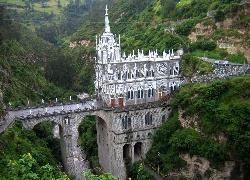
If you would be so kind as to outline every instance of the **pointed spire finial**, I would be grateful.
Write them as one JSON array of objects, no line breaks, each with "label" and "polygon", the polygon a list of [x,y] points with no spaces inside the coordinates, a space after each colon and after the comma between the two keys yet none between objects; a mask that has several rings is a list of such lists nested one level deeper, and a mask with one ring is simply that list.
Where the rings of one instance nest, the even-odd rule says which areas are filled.
[{"label": "pointed spire finial", "polygon": [[105,20],[105,31],[106,33],[110,33],[110,28],[108,16],[107,10],[108,11],[107,5],[106,4],[106,8],[105,11],[106,9]]},{"label": "pointed spire finial", "polygon": [[104,15],[108,15],[108,9],[106,4],[106,8],[105,11],[106,9],[106,14]]}]

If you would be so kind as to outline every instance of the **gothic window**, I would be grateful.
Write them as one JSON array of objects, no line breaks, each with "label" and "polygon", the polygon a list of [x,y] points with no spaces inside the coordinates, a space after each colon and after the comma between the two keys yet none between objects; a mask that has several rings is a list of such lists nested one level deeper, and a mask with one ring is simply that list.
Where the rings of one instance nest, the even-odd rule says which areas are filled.
[{"label": "gothic window", "polygon": [[154,77],[154,72],[155,71],[151,70],[151,77]]},{"label": "gothic window", "polygon": [[140,77],[140,73],[138,69],[136,71],[136,77]]},{"label": "gothic window", "polygon": [[127,79],[127,70],[123,75],[122,77],[123,79]]},{"label": "gothic window", "polygon": [[173,82],[171,82],[170,87],[171,88],[171,92],[175,90],[176,90],[176,84],[173,80]]},{"label": "gothic window", "polygon": [[140,98],[138,99],[143,98],[143,90],[142,86],[140,86],[137,92],[138,94],[138,98]]},{"label": "gothic window", "polygon": [[122,129],[127,129],[131,128],[131,118],[129,118],[126,116],[122,118]]},{"label": "gothic window", "polygon": [[149,85],[148,94],[148,98],[149,98],[154,96],[153,92],[154,93],[152,85]]},{"label": "gothic window", "polygon": [[146,77],[149,77],[149,72],[150,71],[146,70]]},{"label": "gothic window", "polygon": [[128,118],[128,128],[131,128],[131,118]]},{"label": "gothic window", "polygon": [[121,80],[121,72],[119,72],[118,75],[118,80]]},{"label": "gothic window", "polygon": [[128,72],[127,75],[127,79],[130,79],[130,72]]},{"label": "gothic window", "polygon": [[65,123],[66,124],[70,124],[69,117],[67,115],[64,119]]},{"label": "gothic window", "polygon": [[162,117],[162,123],[164,123],[166,119],[166,116],[164,114]]},{"label": "gothic window", "polygon": [[123,85],[120,85],[119,88],[119,92],[122,93],[123,91]]},{"label": "gothic window", "polygon": [[152,114],[148,112],[145,116],[145,125],[152,125],[153,118]]},{"label": "gothic window", "polygon": [[116,87],[116,92],[120,94],[124,93],[123,92],[123,85],[122,84],[118,84]]},{"label": "gothic window", "polygon": [[128,90],[127,94],[127,98],[130,99],[134,99],[134,92],[131,86]]},{"label": "gothic window", "polygon": [[112,75],[108,75],[108,80],[114,80],[114,76]]},{"label": "gothic window", "polygon": [[127,129],[127,119],[123,118],[122,121],[122,129]]}]

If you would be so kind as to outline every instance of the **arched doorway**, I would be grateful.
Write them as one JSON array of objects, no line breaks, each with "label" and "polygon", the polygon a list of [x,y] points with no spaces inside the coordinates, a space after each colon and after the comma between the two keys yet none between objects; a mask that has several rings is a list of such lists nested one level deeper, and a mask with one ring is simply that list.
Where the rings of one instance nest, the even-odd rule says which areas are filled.
[{"label": "arched doorway", "polygon": [[141,161],[143,157],[142,156],[142,146],[143,146],[142,142],[137,142],[134,146],[134,162],[137,162]]},{"label": "arched doorway", "polygon": [[125,168],[128,169],[130,164],[131,156],[131,152],[130,154],[131,150],[130,152],[131,147],[130,144],[125,144],[123,147],[123,157]]},{"label": "arched doorway", "polygon": [[130,157],[130,150],[129,152],[130,148],[130,145],[129,144],[125,144],[123,147],[123,159],[129,159]]}]

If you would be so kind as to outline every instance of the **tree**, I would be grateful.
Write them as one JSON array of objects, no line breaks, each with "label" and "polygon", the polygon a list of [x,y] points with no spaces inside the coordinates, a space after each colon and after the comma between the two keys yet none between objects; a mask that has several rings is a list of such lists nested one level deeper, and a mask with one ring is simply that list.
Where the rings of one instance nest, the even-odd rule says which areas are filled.
[{"label": "tree", "polygon": [[214,16],[215,21],[223,21],[225,18],[225,12],[222,10],[218,10]]},{"label": "tree", "polygon": [[131,169],[130,170],[130,178],[133,180],[153,180],[155,179],[153,175],[148,171],[146,169],[143,163],[139,163],[141,164],[136,164],[132,165]]},{"label": "tree", "polygon": [[170,13],[173,9],[174,11],[175,5],[175,0],[161,0],[161,3],[163,7],[162,10],[162,14],[163,18],[167,17]]},{"label": "tree", "polygon": [[90,170],[86,172],[84,172],[84,176],[85,180],[118,180],[118,178],[114,177],[112,174],[108,173],[101,174],[100,176],[92,174]]},{"label": "tree", "polygon": [[9,160],[8,167],[7,165],[8,170],[6,174],[2,178],[7,180],[8,179],[31,179],[29,180],[36,179],[52,179],[65,180],[69,180],[69,179],[65,173],[63,173],[57,169],[56,169],[52,166],[48,164],[44,165],[40,167],[30,153],[29,153],[22,155],[22,157],[16,161],[14,160]]}]

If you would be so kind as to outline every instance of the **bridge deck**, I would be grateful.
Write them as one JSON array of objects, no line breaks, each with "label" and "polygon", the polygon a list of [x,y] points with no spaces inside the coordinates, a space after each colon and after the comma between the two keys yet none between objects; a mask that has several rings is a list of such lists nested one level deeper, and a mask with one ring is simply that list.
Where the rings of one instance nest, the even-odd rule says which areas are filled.
[{"label": "bridge deck", "polygon": [[142,109],[154,107],[161,105],[163,101],[168,100],[171,95],[169,94],[162,99],[162,101],[158,101],[144,104],[131,105],[123,107],[114,107],[116,108],[108,107],[102,107],[102,106],[101,102],[95,100],[86,101],[85,103],[79,102],[74,102],[63,104],[58,104],[47,106],[33,107],[17,108],[9,110],[4,118],[3,122],[0,126],[0,134],[3,132],[14,123],[16,119],[23,119],[35,117],[46,116],[52,116],[56,114],[65,113],[70,113],[86,111],[100,110],[109,111],[113,110],[117,112],[134,110],[137,109]]},{"label": "bridge deck", "polygon": [[4,120],[0,127],[0,133],[1,133],[7,129],[15,120],[16,118],[21,119],[34,116],[43,115],[48,115],[57,113],[61,113],[62,111],[67,112],[81,111],[85,110],[87,111],[100,108],[100,104],[94,99],[95,100],[86,101],[85,103],[75,102],[64,104],[59,104],[47,106],[34,107],[18,108],[9,110],[4,118]]}]

